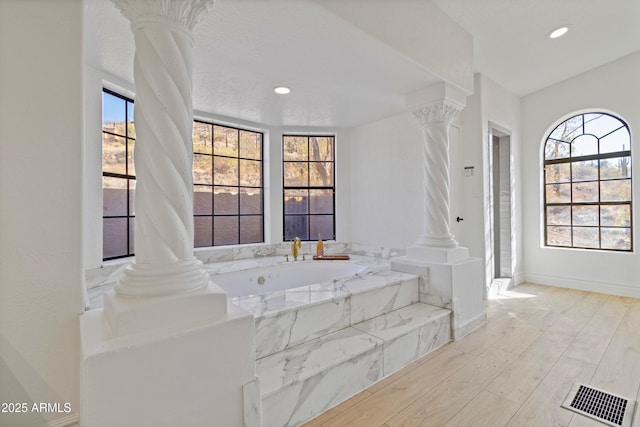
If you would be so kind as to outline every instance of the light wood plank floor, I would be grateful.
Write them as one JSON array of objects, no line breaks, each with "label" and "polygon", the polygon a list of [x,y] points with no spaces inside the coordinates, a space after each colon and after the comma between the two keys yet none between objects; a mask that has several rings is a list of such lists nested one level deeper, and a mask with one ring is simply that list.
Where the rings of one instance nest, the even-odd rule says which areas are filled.
[{"label": "light wood plank floor", "polygon": [[[639,400],[640,376],[640,300],[530,284],[523,284],[486,303],[488,323],[460,340],[442,347],[307,423],[304,427],[341,427],[352,426],[375,427],[424,426],[513,426],[540,427],[563,426],[575,427],[604,425],[560,407],[574,382],[581,382],[633,400]],[[636,410],[634,425],[640,426],[640,411]]]}]

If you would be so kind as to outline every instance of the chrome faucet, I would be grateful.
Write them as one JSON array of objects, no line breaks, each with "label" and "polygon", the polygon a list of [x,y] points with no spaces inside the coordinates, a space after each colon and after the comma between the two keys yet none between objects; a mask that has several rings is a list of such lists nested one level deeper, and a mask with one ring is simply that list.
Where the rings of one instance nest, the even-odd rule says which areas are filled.
[{"label": "chrome faucet", "polygon": [[298,249],[301,248],[301,241],[297,236],[292,242],[292,255],[294,259],[294,261],[297,261],[298,255],[299,254]]}]

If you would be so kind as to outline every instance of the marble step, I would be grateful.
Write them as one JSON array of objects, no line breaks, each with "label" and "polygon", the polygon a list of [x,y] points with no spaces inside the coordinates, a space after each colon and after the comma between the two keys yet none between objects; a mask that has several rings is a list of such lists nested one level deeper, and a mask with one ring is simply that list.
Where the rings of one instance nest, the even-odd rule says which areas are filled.
[{"label": "marble step", "polygon": [[[255,325],[256,360],[375,317],[387,312],[418,302],[419,296],[419,277],[402,273],[387,271],[382,271],[375,275],[362,277],[343,279],[342,284],[318,285],[289,290],[276,302],[279,296],[273,295],[260,297],[260,307],[272,307],[266,313],[253,311],[256,318]],[[277,310],[276,307],[292,305],[291,308]],[[250,310],[245,299],[243,307]]]},{"label": "marble step", "polygon": [[370,386],[384,377],[450,340],[450,311],[421,303],[416,303],[273,354],[256,361],[256,374],[260,378],[263,414],[263,426],[296,426],[316,416]]},{"label": "marble step", "polygon": [[383,374],[387,376],[432,351],[451,340],[451,310],[420,303],[416,303],[360,323],[352,327],[384,341],[383,342]]}]

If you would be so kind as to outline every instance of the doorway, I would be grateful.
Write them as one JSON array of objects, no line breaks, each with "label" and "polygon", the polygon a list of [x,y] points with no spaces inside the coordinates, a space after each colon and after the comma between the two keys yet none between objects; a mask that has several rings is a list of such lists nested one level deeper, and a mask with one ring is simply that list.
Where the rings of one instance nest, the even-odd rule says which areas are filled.
[{"label": "doorway", "polygon": [[512,286],[513,276],[513,245],[514,229],[512,220],[513,216],[513,194],[512,175],[511,135],[508,131],[490,123],[489,145],[490,197],[491,250],[490,255],[492,262],[488,263],[492,272],[491,277],[489,293],[493,294]]}]

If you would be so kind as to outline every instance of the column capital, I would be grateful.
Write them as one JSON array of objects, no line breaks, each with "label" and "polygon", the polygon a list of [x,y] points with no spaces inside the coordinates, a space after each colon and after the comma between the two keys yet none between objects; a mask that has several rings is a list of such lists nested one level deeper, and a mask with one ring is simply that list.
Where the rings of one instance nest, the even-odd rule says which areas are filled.
[{"label": "column capital", "polygon": [[423,127],[428,124],[441,123],[450,125],[453,119],[466,105],[466,93],[451,84],[444,82],[440,82],[406,95],[406,104]]},{"label": "column capital", "polygon": [[208,9],[214,2],[214,0],[113,0],[114,4],[131,23],[134,27],[142,22],[153,20],[158,20],[171,21],[182,25],[190,31],[192,31]]},{"label": "column capital", "polygon": [[454,105],[444,102],[439,102],[433,104],[414,108],[412,112],[414,116],[419,122],[422,127],[424,127],[430,124],[443,124],[448,127],[452,122],[455,117],[461,110],[461,109]]}]

